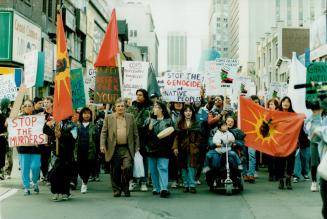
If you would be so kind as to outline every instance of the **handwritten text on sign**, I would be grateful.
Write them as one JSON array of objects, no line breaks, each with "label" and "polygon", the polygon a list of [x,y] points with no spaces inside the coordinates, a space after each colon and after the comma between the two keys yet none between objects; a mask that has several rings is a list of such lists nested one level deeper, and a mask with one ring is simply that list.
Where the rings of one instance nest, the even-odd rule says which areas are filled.
[{"label": "handwritten text on sign", "polygon": [[43,132],[43,127],[45,123],[45,116],[43,115],[33,115],[29,116],[24,116],[13,119],[8,119],[8,142],[10,147],[21,146],[32,146],[36,145],[45,144],[47,143],[47,138],[45,134]]},{"label": "handwritten text on sign", "polygon": [[84,107],[86,104],[84,86],[82,69],[72,69],[70,73],[71,79],[72,98],[73,104],[73,108],[76,109],[82,107]]},{"label": "handwritten text on sign", "polygon": [[163,98],[165,101],[184,102],[193,102],[200,101],[201,76],[199,73],[174,72],[168,72],[165,74],[164,81],[165,85],[164,87]]}]

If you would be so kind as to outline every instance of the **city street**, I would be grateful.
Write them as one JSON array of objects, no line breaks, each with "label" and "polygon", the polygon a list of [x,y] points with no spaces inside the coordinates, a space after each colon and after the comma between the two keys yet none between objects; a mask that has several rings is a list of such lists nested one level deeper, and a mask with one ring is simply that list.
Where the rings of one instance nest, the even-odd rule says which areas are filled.
[{"label": "city street", "polygon": [[263,167],[255,184],[245,183],[245,191],[241,194],[230,196],[210,193],[204,184],[198,187],[198,194],[183,193],[180,189],[174,189],[170,198],[166,199],[155,196],[150,192],[133,192],[131,198],[113,198],[109,182],[109,175],[101,174],[101,182],[89,182],[89,192],[86,194],[82,194],[77,190],[72,192],[72,198],[68,201],[52,202],[51,195],[48,187],[43,184],[40,188],[40,194],[24,197],[16,161],[14,165],[14,174],[12,179],[0,182],[0,219],[11,219],[22,218],[26,219],[61,218],[74,218],[72,219],[83,218],[138,218],[142,219],[147,218],[163,218],[167,219],[180,218],[194,219],[197,218],[239,218],[250,219],[255,218],[259,219],[280,218],[312,219],[321,218],[321,199],[319,193],[314,193],[310,191],[310,182],[303,181],[293,185],[293,190],[277,190],[277,182],[268,182],[267,177],[267,170]]}]

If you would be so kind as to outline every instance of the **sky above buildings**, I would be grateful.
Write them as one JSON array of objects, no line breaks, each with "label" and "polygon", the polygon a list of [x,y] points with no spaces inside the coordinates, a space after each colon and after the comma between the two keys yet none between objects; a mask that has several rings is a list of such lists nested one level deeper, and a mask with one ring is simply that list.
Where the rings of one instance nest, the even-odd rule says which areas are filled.
[{"label": "sky above buildings", "polygon": [[196,71],[198,68],[202,50],[206,48],[209,28],[208,29],[209,17],[209,0],[149,0],[155,26],[155,30],[158,36],[159,42],[159,74],[167,69],[167,32],[186,32],[188,37],[187,60],[188,70]]}]

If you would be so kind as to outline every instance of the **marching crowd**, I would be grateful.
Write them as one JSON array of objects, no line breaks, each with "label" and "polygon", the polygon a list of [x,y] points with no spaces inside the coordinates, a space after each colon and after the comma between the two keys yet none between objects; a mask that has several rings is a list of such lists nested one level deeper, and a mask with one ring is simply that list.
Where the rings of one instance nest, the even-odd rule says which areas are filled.
[{"label": "marching crowd", "polygon": [[[155,95],[149,96],[147,90],[139,89],[136,93],[136,100],[132,102],[127,99],[118,99],[110,107],[95,105],[76,110],[72,116],[56,124],[53,118],[53,97],[40,98],[36,97],[32,100],[24,100],[20,116],[36,114],[41,114],[45,116],[45,122],[43,131],[48,137],[47,145],[23,146],[12,148],[8,147],[7,134],[7,122],[13,103],[6,99],[1,99],[0,130],[0,156],[1,180],[10,179],[13,163],[13,150],[17,149],[22,182],[25,196],[31,194],[31,180],[34,193],[39,193],[39,181],[46,181],[50,186],[53,200],[67,200],[71,195],[69,190],[77,188],[79,176],[81,180],[80,193],[87,193],[89,180],[98,181],[100,169],[104,168],[106,173],[110,173],[113,196],[118,198],[122,195],[129,197],[138,184],[141,191],[148,192],[148,186],[152,184],[152,194],[165,198],[170,195],[169,188],[183,187],[183,192],[197,193],[196,186],[201,184],[201,175],[220,168],[222,156],[227,150],[232,167],[238,169],[242,174],[244,181],[251,183],[255,183],[258,165],[258,153],[249,145],[244,144],[245,133],[237,127],[237,107],[231,103],[230,98],[222,95],[203,97],[201,102],[191,103],[163,102]],[[277,188],[292,190],[292,183],[297,183],[302,177],[306,180],[312,180],[311,191],[319,191],[319,184],[317,180],[317,167],[321,157],[321,137],[314,131],[316,126],[325,126],[327,121],[323,110],[318,107],[312,109],[312,115],[306,119],[299,137],[297,150],[286,157],[276,157],[264,155],[269,173],[269,181],[278,181]],[[268,100],[265,105],[257,96],[250,96],[253,101],[271,110],[294,112],[291,99],[287,97]],[[133,178],[134,154],[140,153],[143,158],[144,177]],[[326,182],[322,180],[321,185],[321,190],[325,190]],[[327,217],[325,204],[323,213]]]}]

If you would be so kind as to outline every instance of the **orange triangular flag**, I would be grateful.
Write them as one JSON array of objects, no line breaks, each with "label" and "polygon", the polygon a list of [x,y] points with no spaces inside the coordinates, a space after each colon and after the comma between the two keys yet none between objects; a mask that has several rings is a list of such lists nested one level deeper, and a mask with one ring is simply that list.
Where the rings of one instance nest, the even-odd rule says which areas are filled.
[{"label": "orange triangular flag", "polygon": [[70,78],[70,66],[67,49],[66,45],[66,41],[63,24],[62,17],[59,12],[57,15],[57,57],[55,83],[54,96],[53,111],[53,115],[56,122],[60,121],[67,118],[73,114],[72,101],[71,89]]},{"label": "orange triangular flag", "polygon": [[245,142],[246,146],[250,147],[270,155],[281,157],[286,157],[296,150],[300,131],[303,125],[305,115],[301,114],[289,112],[274,111],[266,109],[254,103],[251,99],[240,96],[240,121],[241,129],[246,133]]},{"label": "orange triangular flag", "polygon": [[96,67],[117,67],[116,60],[116,56],[119,52],[118,39],[118,32],[115,9],[113,9],[109,24],[100,49],[97,59],[94,65]]}]

